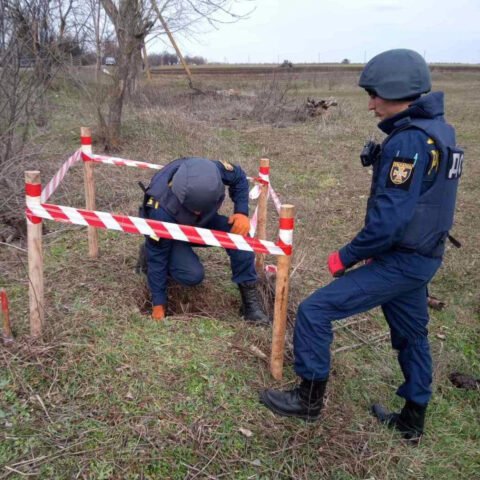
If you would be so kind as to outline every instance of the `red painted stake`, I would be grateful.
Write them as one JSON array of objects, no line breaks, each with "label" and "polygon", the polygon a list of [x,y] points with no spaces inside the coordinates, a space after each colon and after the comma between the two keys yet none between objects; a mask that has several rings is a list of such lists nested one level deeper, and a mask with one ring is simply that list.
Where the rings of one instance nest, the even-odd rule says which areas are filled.
[{"label": "red painted stake", "polygon": [[7,293],[3,287],[0,291],[1,308],[3,319],[3,330],[2,335],[4,343],[8,344],[13,342],[13,337],[11,329],[10,319],[9,312],[9,307]]}]

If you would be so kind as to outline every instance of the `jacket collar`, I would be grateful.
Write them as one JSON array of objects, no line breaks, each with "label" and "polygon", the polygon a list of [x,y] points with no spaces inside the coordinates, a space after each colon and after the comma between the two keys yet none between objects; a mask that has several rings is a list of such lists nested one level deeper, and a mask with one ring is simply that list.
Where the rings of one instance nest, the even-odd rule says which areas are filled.
[{"label": "jacket collar", "polygon": [[391,117],[381,121],[378,126],[382,131],[388,135],[397,129],[407,125],[414,119],[432,119],[443,120],[444,108],[444,97],[443,92],[433,92],[423,96],[410,104],[408,108]]}]

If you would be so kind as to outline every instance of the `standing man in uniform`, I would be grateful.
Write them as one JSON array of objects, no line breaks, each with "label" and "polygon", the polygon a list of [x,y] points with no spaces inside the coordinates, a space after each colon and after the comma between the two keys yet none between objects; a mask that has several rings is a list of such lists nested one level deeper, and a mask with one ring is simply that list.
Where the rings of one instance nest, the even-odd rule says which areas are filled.
[{"label": "standing man in uniform", "polygon": [[[315,292],[299,305],[294,336],[295,371],[301,378],[301,384],[290,391],[265,390],[260,393],[260,401],[276,414],[314,420],[319,417],[330,369],[330,345],[333,339],[332,322],[381,306],[390,329],[392,345],[398,352],[398,360],[405,380],[396,393],[406,401],[400,413],[389,413],[379,404],[372,405],[373,414],[383,423],[400,431],[406,439],[418,440],[424,431],[425,412],[431,396],[432,366],[428,337],[427,285],[441,265],[446,240],[453,221],[458,181],[462,171],[463,153],[456,145],[454,129],[444,121],[443,92],[428,93],[431,88],[430,72],[424,59],[416,52],[404,49],[396,49],[381,53],[368,62],[361,75],[359,84],[369,95],[368,108],[380,119],[379,128],[388,135],[381,145],[368,144],[361,155],[362,164],[373,168],[373,177],[364,226],[351,241],[328,258],[328,268],[336,280]],[[347,271],[351,267],[360,263],[361,267]]]},{"label": "standing man in uniform", "polygon": [[[155,220],[216,230],[243,235],[248,235],[250,224],[248,216],[248,183],[245,173],[240,167],[224,162],[195,157],[188,157],[172,161],[153,177],[145,193],[141,216]],[[171,277],[180,284],[191,286],[201,283],[204,277],[204,268],[189,242],[148,237],[145,242],[145,248],[148,284],[152,295],[153,310],[152,319],[159,321],[165,317],[167,298],[167,277]],[[254,264],[254,253],[246,251],[227,249],[232,269],[232,281],[238,285],[242,301],[241,313],[245,320],[261,323],[267,323],[268,319],[261,306],[256,286],[257,276]],[[234,213],[229,218],[217,213],[225,198],[225,186],[229,187],[229,195],[234,204]]]}]

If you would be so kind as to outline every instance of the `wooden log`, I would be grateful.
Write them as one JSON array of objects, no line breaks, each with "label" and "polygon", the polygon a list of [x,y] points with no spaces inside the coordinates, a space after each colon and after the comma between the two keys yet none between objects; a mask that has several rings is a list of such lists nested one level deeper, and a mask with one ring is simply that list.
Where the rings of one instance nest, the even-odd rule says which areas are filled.
[{"label": "wooden log", "polygon": [[[96,210],[96,199],[94,173],[94,163],[89,161],[84,163],[84,183],[86,207],[87,210]],[[88,233],[89,257],[94,258],[98,258],[98,231],[93,227],[89,226],[87,227]],[[92,154],[91,133],[90,128],[85,127],[81,127],[80,132],[82,142],[81,150],[87,154]]]},{"label": "wooden log", "polygon": [[[258,199],[257,233],[256,238],[263,240],[266,240],[267,218],[268,194],[269,184],[260,184],[260,195]],[[257,254],[255,267],[258,275],[264,276],[264,270],[265,254]],[[260,158],[260,168],[268,168],[269,170],[270,163],[268,158]]]},{"label": "wooden log", "polygon": [[[30,332],[33,337],[37,337],[41,336],[44,322],[44,291],[43,268],[42,229],[42,219],[40,218],[31,216],[27,221],[28,268],[29,280],[29,300],[30,322]],[[25,175],[26,191],[28,202],[36,202],[40,203],[41,188],[40,171],[26,171]]]},{"label": "wooden log", "polygon": [[[291,260],[291,255],[278,256],[275,292],[274,317],[273,321],[271,361],[270,367],[272,375],[276,380],[281,380],[283,375],[283,369],[285,342],[285,335],[286,331],[289,283]],[[280,228],[280,239],[283,243],[291,245],[291,237],[293,229],[294,205],[282,205],[280,216],[280,227],[286,221],[291,220],[291,228],[287,230]],[[282,231],[286,233],[282,239]]]}]

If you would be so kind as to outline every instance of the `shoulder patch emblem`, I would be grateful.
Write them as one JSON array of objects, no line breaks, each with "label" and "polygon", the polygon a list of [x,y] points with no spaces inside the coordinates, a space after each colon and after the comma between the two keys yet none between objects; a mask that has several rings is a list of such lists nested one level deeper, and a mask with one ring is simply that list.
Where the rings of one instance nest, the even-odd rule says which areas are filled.
[{"label": "shoulder patch emblem", "polygon": [[400,188],[405,190],[409,189],[413,175],[415,162],[414,159],[396,157],[392,162],[386,186],[392,188]]},{"label": "shoulder patch emblem", "polygon": [[220,160],[220,161],[224,167],[227,171],[233,171],[234,169],[233,165],[228,162],[225,160]]}]

